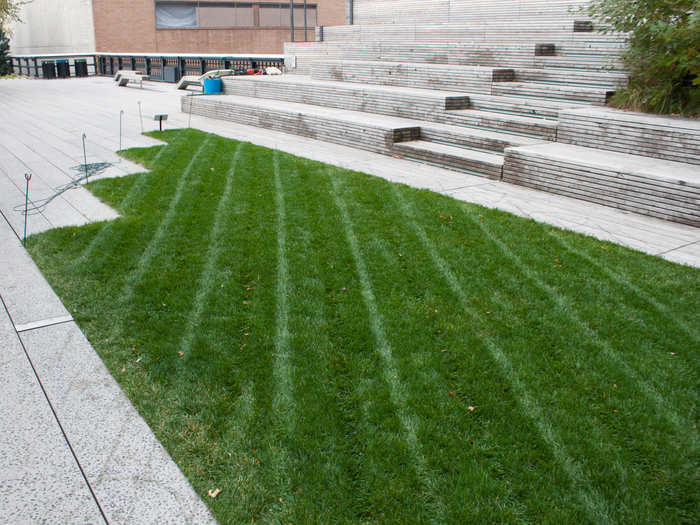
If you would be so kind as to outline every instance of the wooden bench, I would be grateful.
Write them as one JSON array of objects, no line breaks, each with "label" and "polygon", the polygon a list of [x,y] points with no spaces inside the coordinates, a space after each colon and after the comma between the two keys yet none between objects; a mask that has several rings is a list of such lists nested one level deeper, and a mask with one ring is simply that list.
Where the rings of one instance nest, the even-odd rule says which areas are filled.
[{"label": "wooden bench", "polygon": [[119,81],[122,75],[125,74],[138,74],[139,72],[140,71],[132,70],[118,70],[114,77],[114,81]]},{"label": "wooden bench", "polygon": [[203,89],[203,82],[201,76],[183,76],[177,84],[177,89],[186,90],[190,86],[196,86]]},{"label": "wooden bench", "polygon": [[137,71],[127,70],[119,70],[113,79],[118,82],[118,86],[123,87],[130,83],[138,83],[140,88],[144,87],[142,86],[143,80],[149,80],[149,76],[144,74]]}]

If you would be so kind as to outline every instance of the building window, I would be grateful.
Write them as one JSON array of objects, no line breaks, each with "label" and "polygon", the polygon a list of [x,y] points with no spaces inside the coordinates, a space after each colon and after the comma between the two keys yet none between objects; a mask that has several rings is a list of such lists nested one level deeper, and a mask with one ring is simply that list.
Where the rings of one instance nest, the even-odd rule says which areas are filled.
[{"label": "building window", "polygon": [[[269,4],[259,3],[260,21],[259,25],[262,27],[289,27],[290,22],[289,9],[289,3]],[[304,28],[304,9],[303,4],[294,3],[294,24],[295,28]],[[307,4],[306,13],[306,26],[312,28],[316,26],[317,19],[316,14],[316,4]]]},{"label": "building window", "polygon": [[156,27],[161,28],[185,28],[197,26],[197,19],[195,6],[184,4],[177,5],[160,2],[156,4],[155,14],[156,20]]},{"label": "building window", "polygon": [[253,8],[252,4],[210,5],[201,4],[198,9],[199,15],[199,27],[206,28],[241,27],[247,27],[254,26],[254,21]]},{"label": "building window", "polygon": [[[266,28],[289,27],[289,3],[248,3],[217,1],[168,0],[155,2],[156,27],[164,29],[183,28],[216,28],[261,27]],[[307,4],[306,11],[306,26],[313,29],[317,24],[317,4]],[[304,4],[294,3],[294,24],[296,28],[304,28]],[[258,16],[254,16],[257,10]]]}]

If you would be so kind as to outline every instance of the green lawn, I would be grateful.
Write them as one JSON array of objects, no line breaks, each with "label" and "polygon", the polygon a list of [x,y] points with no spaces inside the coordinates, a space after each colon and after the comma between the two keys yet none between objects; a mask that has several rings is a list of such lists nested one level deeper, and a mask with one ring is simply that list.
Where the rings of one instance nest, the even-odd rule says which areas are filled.
[{"label": "green lawn", "polygon": [[[221,523],[632,523],[696,523],[700,520],[699,389],[700,377],[700,271],[539,223],[253,145],[190,130],[153,133],[169,146],[127,150],[123,156],[146,165],[153,173],[92,182],[87,187],[124,216],[116,221],[50,231],[30,238],[31,253],[120,384]],[[222,492],[213,500],[206,492],[218,488]]]}]

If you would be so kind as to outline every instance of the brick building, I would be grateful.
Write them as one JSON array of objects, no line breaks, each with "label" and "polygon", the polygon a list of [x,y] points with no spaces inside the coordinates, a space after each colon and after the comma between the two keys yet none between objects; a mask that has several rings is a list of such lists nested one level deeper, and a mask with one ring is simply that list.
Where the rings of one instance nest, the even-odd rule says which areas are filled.
[{"label": "brick building", "polygon": [[[245,2],[225,0],[64,0],[35,0],[25,6],[22,16],[24,22],[13,26],[14,35],[11,44],[12,54],[82,53],[87,52],[122,53],[282,53],[284,42],[291,40],[290,2],[272,2],[265,0]],[[293,12],[295,41],[314,40],[314,27],[320,25],[341,25],[345,23],[345,0],[296,0]]]}]

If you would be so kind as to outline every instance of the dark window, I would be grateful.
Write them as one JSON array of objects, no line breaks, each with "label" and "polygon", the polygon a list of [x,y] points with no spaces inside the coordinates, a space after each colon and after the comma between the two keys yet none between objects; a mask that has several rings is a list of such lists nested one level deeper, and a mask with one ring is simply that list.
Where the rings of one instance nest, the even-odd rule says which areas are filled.
[{"label": "dark window", "polygon": [[156,27],[163,28],[184,28],[197,26],[197,19],[195,6],[186,4],[178,5],[171,4],[157,3],[155,9]]},{"label": "dark window", "polygon": [[[259,16],[257,27],[289,27],[290,20],[288,3],[271,3],[265,2],[251,3],[212,1],[164,0],[155,2],[156,27],[165,29],[176,28],[215,28],[256,27],[254,12],[258,8]],[[317,25],[317,13],[316,4],[307,4],[306,13],[306,26],[311,29]],[[304,9],[303,4],[296,2],[294,6],[294,24],[296,28],[304,28]]]}]

